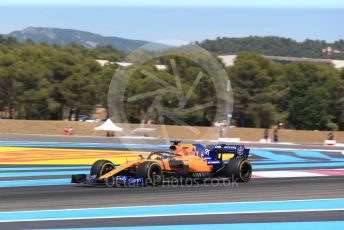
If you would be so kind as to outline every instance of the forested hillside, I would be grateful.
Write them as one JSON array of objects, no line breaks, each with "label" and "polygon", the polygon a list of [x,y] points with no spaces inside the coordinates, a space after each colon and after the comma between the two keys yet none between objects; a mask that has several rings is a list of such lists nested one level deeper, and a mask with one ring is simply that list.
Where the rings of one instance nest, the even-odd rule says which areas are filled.
[{"label": "forested hillside", "polygon": [[147,43],[146,41],[134,40],[117,37],[109,37],[89,32],[69,29],[52,28],[36,27],[29,27],[22,30],[12,32],[8,35],[16,37],[19,41],[24,42],[29,39],[36,43],[40,43],[53,44],[57,45],[62,46],[73,43],[89,48],[93,48],[99,46],[109,45],[119,50],[123,51],[128,52],[137,48]]},{"label": "forested hillside", "polygon": [[[344,40],[340,40],[333,43],[328,43],[324,41],[316,40],[310,40],[308,39],[302,42],[298,42],[289,38],[275,37],[265,37],[249,36],[251,37],[235,38],[229,38],[225,37],[212,40],[205,40],[197,44],[210,51],[223,54],[229,54],[241,52],[254,52],[258,54],[276,56],[304,57],[311,58],[321,58],[340,59],[344,59]],[[326,52],[322,52],[323,49],[327,49],[329,47],[333,48],[330,54]]]}]

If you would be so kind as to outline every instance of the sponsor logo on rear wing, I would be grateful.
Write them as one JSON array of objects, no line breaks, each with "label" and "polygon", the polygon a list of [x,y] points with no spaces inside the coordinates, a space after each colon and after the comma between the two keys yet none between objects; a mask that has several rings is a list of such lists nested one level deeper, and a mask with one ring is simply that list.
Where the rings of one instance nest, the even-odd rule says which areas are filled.
[{"label": "sponsor logo on rear wing", "polygon": [[246,149],[244,145],[226,145],[222,144],[224,145],[212,145],[206,146],[205,152],[209,154],[212,151],[218,153],[231,153],[239,155],[247,154],[249,153],[249,149]]}]

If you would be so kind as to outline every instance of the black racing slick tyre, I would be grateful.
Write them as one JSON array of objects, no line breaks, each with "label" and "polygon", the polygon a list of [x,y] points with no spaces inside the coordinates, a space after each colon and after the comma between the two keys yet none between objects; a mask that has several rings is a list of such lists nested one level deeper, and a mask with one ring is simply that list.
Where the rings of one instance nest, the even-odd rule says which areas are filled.
[{"label": "black racing slick tyre", "polygon": [[250,162],[246,159],[240,158],[237,158],[230,160],[225,169],[226,176],[230,178],[231,180],[241,182],[247,182],[251,179],[252,173],[252,166]]},{"label": "black racing slick tyre", "polygon": [[147,161],[139,165],[137,171],[137,175],[143,178],[144,180],[144,184],[146,185],[157,186],[163,183],[163,174],[161,166],[156,162]]},{"label": "black racing slick tyre", "polygon": [[97,160],[92,166],[90,171],[90,175],[97,175],[95,176],[99,177],[105,174],[110,171],[111,171],[115,168],[114,164],[110,161],[106,160]]}]

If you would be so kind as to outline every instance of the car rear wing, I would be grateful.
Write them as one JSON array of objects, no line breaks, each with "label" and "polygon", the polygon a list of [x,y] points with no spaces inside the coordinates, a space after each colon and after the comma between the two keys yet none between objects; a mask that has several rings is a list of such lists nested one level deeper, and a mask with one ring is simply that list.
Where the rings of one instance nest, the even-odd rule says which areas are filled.
[{"label": "car rear wing", "polygon": [[250,149],[244,147],[246,146],[242,145],[234,145],[220,144],[218,145],[207,145],[205,149],[205,150],[212,159],[221,160],[228,160],[232,158],[240,156],[244,158],[247,158],[249,154]]}]

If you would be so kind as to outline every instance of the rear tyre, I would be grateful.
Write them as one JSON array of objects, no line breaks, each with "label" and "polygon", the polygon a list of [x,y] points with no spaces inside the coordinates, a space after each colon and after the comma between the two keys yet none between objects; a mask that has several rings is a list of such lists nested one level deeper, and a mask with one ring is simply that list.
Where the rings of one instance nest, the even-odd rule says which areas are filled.
[{"label": "rear tyre", "polygon": [[153,162],[149,161],[150,162],[145,162],[141,164],[138,166],[137,175],[143,178],[144,180],[144,184],[146,185],[157,186],[163,183],[163,175],[161,167],[157,162]]},{"label": "rear tyre", "polygon": [[225,169],[226,176],[230,178],[233,181],[243,182],[247,182],[251,179],[252,173],[252,166],[250,162],[247,159],[237,158],[235,159],[230,160]]},{"label": "rear tyre", "polygon": [[114,165],[111,161],[105,160],[97,160],[92,166],[90,171],[90,175],[96,175],[97,177],[97,178],[111,171],[116,168],[115,167]]}]

